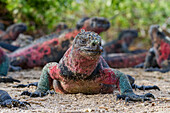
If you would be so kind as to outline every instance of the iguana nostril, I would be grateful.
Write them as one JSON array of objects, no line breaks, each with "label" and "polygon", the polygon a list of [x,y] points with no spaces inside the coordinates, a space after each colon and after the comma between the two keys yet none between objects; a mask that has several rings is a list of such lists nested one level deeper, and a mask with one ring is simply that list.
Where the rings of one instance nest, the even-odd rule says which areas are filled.
[{"label": "iguana nostril", "polygon": [[97,45],[93,42],[92,45],[93,46]]},{"label": "iguana nostril", "polygon": [[93,46],[95,46],[99,44],[100,43],[96,40],[93,40],[90,45]]}]

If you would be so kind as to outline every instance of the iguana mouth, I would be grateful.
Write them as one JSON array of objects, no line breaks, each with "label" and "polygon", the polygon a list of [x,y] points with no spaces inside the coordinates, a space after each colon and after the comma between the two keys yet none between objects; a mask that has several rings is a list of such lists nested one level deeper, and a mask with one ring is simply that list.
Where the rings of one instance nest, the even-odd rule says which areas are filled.
[{"label": "iguana mouth", "polygon": [[103,52],[103,48],[102,47],[96,48],[98,49],[94,49],[87,47],[85,47],[80,50],[83,52],[84,52],[89,55],[98,55],[102,53]]}]

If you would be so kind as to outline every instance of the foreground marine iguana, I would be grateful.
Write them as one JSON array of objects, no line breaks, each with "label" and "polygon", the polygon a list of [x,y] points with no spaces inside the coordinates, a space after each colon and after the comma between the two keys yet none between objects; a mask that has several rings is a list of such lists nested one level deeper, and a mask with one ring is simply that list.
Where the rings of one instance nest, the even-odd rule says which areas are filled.
[{"label": "foreground marine iguana", "polygon": [[58,93],[72,94],[77,93],[93,94],[100,93],[112,93],[115,87],[116,86],[120,91],[121,95],[118,95],[117,98],[119,99],[121,98],[126,100],[127,101],[141,101],[150,100],[149,97],[154,97],[152,94],[148,93],[144,95],[136,95],[133,91],[128,79],[128,76],[127,76],[119,71],[111,68],[109,67],[101,55],[101,53],[103,49],[101,45],[101,38],[97,33],[91,32],[90,31],[86,32],[83,29],[75,38],[73,42],[73,45],[67,50],[65,54],[62,58],[59,63],[55,62],[49,63],[43,68],[37,90],[33,93],[26,91],[23,92],[22,95],[28,95],[32,97],[34,97],[45,96],[47,91],[51,89],[52,87]]},{"label": "foreground marine iguana", "polygon": [[0,83],[2,82],[6,83],[9,82],[11,83],[16,82],[21,82],[18,80],[14,79],[11,77],[6,77],[7,73],[8,73],[9,63],[9,59],[7,55],[6,55],[4,51],[3,53],[3,51],[0,47]]},{"label": "foreground marine iguana", "polygon": [[144,63],[144,67],[146,71],[155,71],[166,72],[170,71],[170,37],[166,36],[162,31],[160,27],[157,25],[153,25],[151,26],[149,31],[153,46],[149,51],[147,55]]},{"label": "foreground marine iguana", "polygon": [[14,24],[8,27],[6,31],[1,34],[0,35],[0,41],[8,43],[10,43],[14,40],[16,40],[20,33],[22,33],[26,31],[27,30],[27,26],[23,23],[17,23],[19,24]]},{"label": "foreground marine iguana", "polygon": [[5,91],[4,90],[0,90],[0,106],[2,107],[6,107],[10,108],[13,107],[26,107],[27,105],[32,106],[27,102],[21,102],[18,100],[12,99],[9,94]]},{"label": "foreground marine iguana", "polygon": [[[66,50],[70,47],[74,37],[81,31],[76,29],[77,30],[70,31],[72,32],[65,33],[59,36],[57,34],[53,34],[45,36],[44,38],[47,38],[47,40],[40,40],[26,47],[20,49],[10,54],[9,55],[9,56],[11,60],[11,65],[15,66],[19,66],[23,68],[32,68],[36,66],[44,66],[46,63],[54,61],[59,61],[62,57]],[[110,24],[108,20],[104,18],[100,17],[96,17],[88,19],[84,22],[84,26],[81,28],[83,29],[96,32],[96,33],[100,33],[107,30],[110,26]]]}]

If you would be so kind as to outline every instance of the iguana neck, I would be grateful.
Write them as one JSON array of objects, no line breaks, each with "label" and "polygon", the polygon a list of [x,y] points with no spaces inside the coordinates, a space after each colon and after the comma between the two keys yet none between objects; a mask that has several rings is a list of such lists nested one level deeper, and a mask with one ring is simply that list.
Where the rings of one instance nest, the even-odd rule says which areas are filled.
[{"label": "iguana neck", "polygon": [[79,52],[75,50],[71,47],[70,47],[68,51],[67,51],[63,60],[68,69],[72,71],[73,73],[78,74],[87,75],[87,76],[91,75],[92,71],[93,72],[97,65],[99,61],[100,56],[96,56],[95,58],[85,57],[81,55],[80,54]]}]

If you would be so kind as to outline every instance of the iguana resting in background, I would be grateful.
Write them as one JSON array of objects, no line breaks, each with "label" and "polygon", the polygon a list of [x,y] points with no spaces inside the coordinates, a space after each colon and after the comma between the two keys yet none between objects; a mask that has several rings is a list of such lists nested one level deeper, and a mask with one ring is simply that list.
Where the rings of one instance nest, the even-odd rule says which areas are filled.
[{"label": "iguana resting in background", "polygon": [[15,40],[16,40],[20,33],[22,33],[26,31],[27,30],[27,26],[26,25],[22,23],[17,23],[19,24],[14,24],[8,27],[6,31],[5,31],[1,34],[0,35],[0,41],[3,42],[10,43]]},{"label": "iguana resting in background", "polygon": [[0,106],[2,107],[6,107],[10,108],[13,107],[26,107],[27,105],[32,106],[27,102],[21,102],[18,100],[12,99],[9,94],[5,91],[4,90],[0,90]]},{"label": "iguana resting in background", "polygon": [[[35,41],[40,41],[41,39],[42,38],[34,40],[33,40],[34,38],[33,37],[29,35],[25,35],[21,33],[20,33],[16,40],[11,42],[11,44],[3,42],[0,42],[0,46],[5,49],[11,52],[12,52],[20,48],[22,48],[31,44],[32,43],[37,42]],[[55,27],[55,31],[52,33],[58,34],[58,35],[63,33],[62,31],[65,30],[64,32],[67,30],[65,29],[68,29],[67,25],[64,23],[60,23]]]},{"label": "iguana resting in background", "polygon": [[[59,36],[57,34],[53,34],[45,36],[43,39],[37,39],[40,41],[37,41],[34,43],[26,47],[20,49],[10,54],[9,55],[9,56],[11,60],[11,64],[15,66],[20,66],[23,68],[32,68],[36,66],[44,66],[46,63],[54,61],[59,61],[68,48],[70,47],[74,38],[74,37],[81,31],[76,29],[67,33],[65,33]],[[95,17],[89,19],[84,22],[84,26],[81,28],[83,29],[96,32],[99,33],[107,30],[110,26],[110,24],[108,20],[104,18],[100,17]]]},{"label": "iguana resting in background", "polygon": [[155,71],[166,72],[170,71],[170,37],[166,36],[162,31],[160,27],[157,25],[153,25],[151,26],[149,31],[152,42],[153,47],[150,49],[147,55],[145,60],[144,67],[146,71]]},{"label": "iguana resting in background", "polygon": [[147,52],[143,51],[142,50],[140,54],[140,52],[138,53],[119,53],[115,54],[117,53],[110,54],[104,57],[105,61],[107,62],[110,67],[115,68],[124,68],[133,67],[145,61],[145,58],[147,54]]},{"label": "iguana resting in background", "polygon": [[106,52],[106,54],[115,53],[130,53],[130,50],[129,52],[128,48],[133,41],[134,39],[138,37],[138,32],[135,30],[124,30],[122,31],[121,31],[118,37],[118,39],[112,41],[107,43],[104,45],[103,44],[104,49]]},{"label": "iguana resting in background", "polygon": [[9,82],[13,83],[11,82],[21,82],[17,80],[12,78],[13,77],[6,77],[6,76],[8,72],[9,65],[9,61],[8,56],[4,53],[6,52],[2,52],[4,51],[0,48],[0,84],[2,82],[6,83]]},{"label": "iguana resting in background", "polygon": [[[46,95],[47,91],[51,89],[52,87],[58,93],[72,94],[77,93],[93,94],[100,93],[113,93],[114,88],[118,88],[121,94],[116,97],[119,99],[121,98],[127,101],[133,100],[131,101],[141,101],[150,100],[149,97],[154,97],[153,95],[149,93],[142,95],[136,95],[133,91],[130,83],[134,82],[133,79],[129,82],[128,76],[127,76],[119,71],[111,68],[109,67],[101,55],[103,49],[101,45],[101,38],[97,33],[91,32],[90,31],[86,32],[83,29],[75,38],[73,42],[73,44],[66,52],[62,58],[59,63],[55,62],[49,63],[43,68],[37,90],[33,93],[26,91],[21,94],[25,95],[29,95],[32,97],[37,97]],[[133,77],[129,76],[130,80]],[[159,89],[158,86],[156,89]],[[153,86],[152,88],[155,89]]]}]

